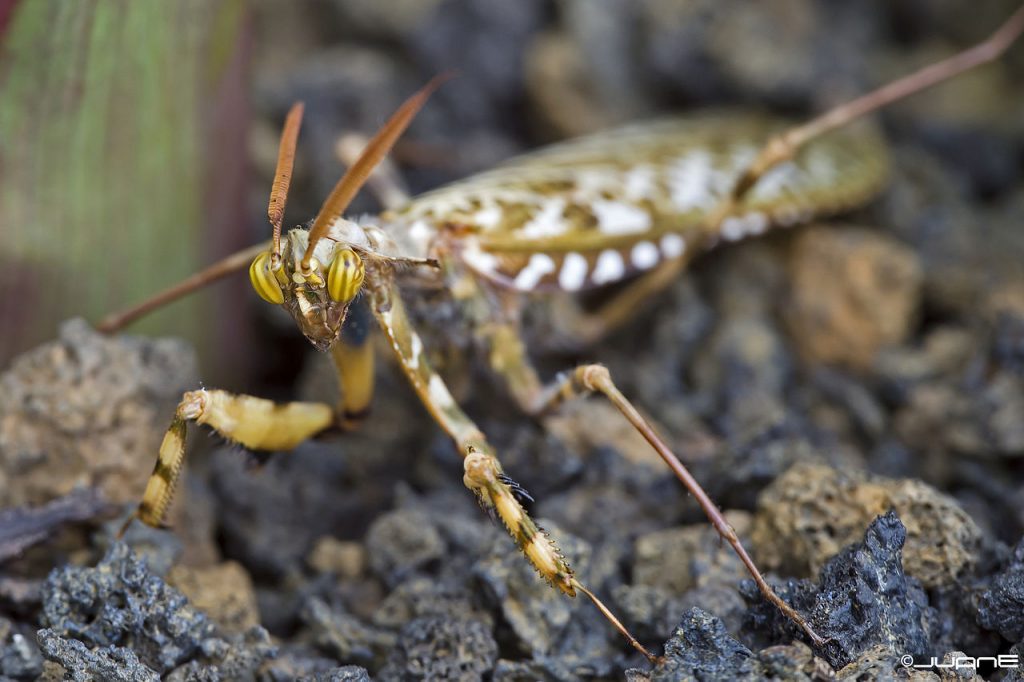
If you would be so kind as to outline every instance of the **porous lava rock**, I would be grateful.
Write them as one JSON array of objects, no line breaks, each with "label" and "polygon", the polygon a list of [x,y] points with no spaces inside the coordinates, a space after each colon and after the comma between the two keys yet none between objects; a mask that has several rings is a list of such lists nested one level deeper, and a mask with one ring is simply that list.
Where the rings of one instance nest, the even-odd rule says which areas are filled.
[{"label": "porous lava rock", "polygon": [[838,470],[815,464],[800,464],[789,469],[760,495],[751,535],[755,554],[763,570],[775,570],[787,575],[805,577],[815,574],[844,546],[856,540],[871,519],[894,508],[906,527],[907,541],[903,554],[906,571],[930,588],[951,584],[974,564],[983,541],[982,531],[954,499],[917,480],[909,479],[895,480],[851,470]]},{"label": "porous lava rock", "polygon": [[[920,582],[904,573],[902,562],[902,550],[907,537],[906,530],[895,512],[891,510],[872,522],[860,542],[848,546],[824,564],[817,585],[810,580],[789,581],[778,589],[780,596],[804,614],[812,627],[826,642],[821,653],[836,668],[847,665],[873,646],[882,645],[898,655],[922,656],[930,652],[935,613]],[[784,618],[776,608],[764,601],[751,581],[745,581],[742,590],[752,605],[748,613],[747,627],[752,636],[770,641],[801,636],[794,623]]]},{"label": "porous lava rock", "polygon": [[195,386],[197,379],[196,359],[190,347],[180,340],[101,335],[79,318],[62,324],[58,338],[18,357],[0,378],[0,507],[43,504],[67,494],[77,487],[98,487],[106,500],[119,504],[137,500],[151,471],[161,441],[183,392]]},{"label": "porous lava rock", "polygon": [[[47,627],[37,633],[44,656],[85,679],[97,676],[102,679],[155,679],[183,665],[193,672],[217,669],[228,679],[249,674],[275,653],[266,631],[258,626],[235,637],[223,636],[207,616],[190,605],[183,594],[149,571],[144,561],[137,557],[125,543],[116,543],[95,568],[68,566],[54,570],[44,587],[42,621]],[[121,669],[129,677],[108,677],[108,671]]]}]

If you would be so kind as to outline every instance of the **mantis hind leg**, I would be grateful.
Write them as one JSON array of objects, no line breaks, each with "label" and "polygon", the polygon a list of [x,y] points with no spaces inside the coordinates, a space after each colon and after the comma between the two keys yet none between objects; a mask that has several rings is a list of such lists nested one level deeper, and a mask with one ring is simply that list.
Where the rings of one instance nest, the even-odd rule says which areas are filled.
[{"label": "mantis hind leg", "polygon": [[539,394],[532,407],[535,413],[539,414],[552,409],[568,400],[593,393],[600,393],[607,398],[652,447],[696,500],[712,525],[723,539],[730,544],[758,586],[763,596],[806,633],[817,646],[822,646],[824,641],[798,612],[780,597],[766,581],[740,541],[735,531],[709,496],[649,423],[615,385],[607,368],[601,365],[589,364],[561,374]]},{"label": "mantis hind leg", "polygon": [[763,596],[805,632],[815,645],[822,646],[824,641],[795,609],[779,597],[766,581],[740,541],[735,531],[698,482],[661,438],[653,427],[615,385],[607,368],[596,364],[583,365],[561,374],[550,384],[542,386],[533,367],[525,353],[525,348],[513,325],[506,324],[493,327],[487,335],[491,366],[506,379],[517,401],[526,412],[538,416],[550,411],[567,401],[594,393],[599,393],[606,397],[612,404],[650,445],[697,501],[710,522],[723,539],[730,544],[757,584]]}]

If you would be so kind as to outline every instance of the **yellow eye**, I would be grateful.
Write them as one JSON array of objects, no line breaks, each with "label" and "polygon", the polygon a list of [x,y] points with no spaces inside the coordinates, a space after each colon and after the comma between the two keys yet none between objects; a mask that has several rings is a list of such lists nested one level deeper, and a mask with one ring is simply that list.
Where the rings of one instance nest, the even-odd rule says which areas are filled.
[{"label": "yellow eye", "polygon": [[250,279],[253,287],[260,297],[270,303],[279,304],[283,303],[284,298],[280,283],[270,268],[270,252],[266,251],[256,256],[249,269]]},{"label": "yellow eye", "polygon": [[352,249],[344,248],[337,251],[328,270],[327,284],[329,296],[335,301],[345,303],[352,300],[358,292],[363,282],[365,273],[362,260]]}]

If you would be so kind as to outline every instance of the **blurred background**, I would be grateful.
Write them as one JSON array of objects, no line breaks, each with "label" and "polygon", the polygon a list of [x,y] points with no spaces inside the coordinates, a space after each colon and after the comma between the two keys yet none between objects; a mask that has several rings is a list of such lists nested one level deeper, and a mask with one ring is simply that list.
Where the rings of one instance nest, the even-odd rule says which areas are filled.
[{"label": "blurred background", "polygon": [[[710,105],[757,107],[803,117],[986,37],[1012,10],[1016,2],[780,0],[757,2],[700,0],[319,0],[310,2],[110,0],[0,0],[0,236],[0,367],[21,351],[55,335],[58,322],[73,315],[95,321],[268,234],[265,205],[282,116],[296,99],[307,104],[286,224],[307,221],[343,169],[333,154],[334,141],[342,131],[372,132],[403,98],[433,75],[450,68],[459,74],[432,99],[394,155],[415,191],[480,170],[532,146],[652,114]],[[991,202],[1020,191],[1024,52],[1017,48],[1005,60],[890,110],[882,118],[897,144],[910,140],[951,161],[965,199]],[[260,317],[266,313],[241,274],[132,326],[131,331],[184,336],[198,345],[208,382],[248,387],[255,376],[291,372],[268,361],[268,350],[302,340]],[[361,198],[353,212],[377,210],[371,199]]]}]

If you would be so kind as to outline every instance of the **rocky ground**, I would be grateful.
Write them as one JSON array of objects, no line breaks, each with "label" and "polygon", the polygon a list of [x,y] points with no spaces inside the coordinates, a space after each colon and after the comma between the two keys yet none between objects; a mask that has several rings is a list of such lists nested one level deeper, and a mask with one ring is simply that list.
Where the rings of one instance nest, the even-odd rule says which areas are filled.
[{"label": "rocky ground", "polygon": [[[729,547],[720,542],[675,479],[594,399],[539,422],[521,416],[495,380],[462,353],[455,325],[428,336],[471,414],[491,437],[507,469],[537,500],[532,508],[582,577],[664,661],[653,667],[626,644],[589,603],[564,597],[543,583],[462,486],[461,461],[392,366],[380,366],[375,411],[363,430],[260,459],[200,435],[167,532],[134,526],[120,543],[115,532],[142,490],[177,400],[201,381],[193,350],[177,341],[98,336],[82,320],[65,323],[57,339],[19,358],[0,378],[0,677],[15,679],[192,680],[537,679],[975,679],[973,670],[929,667],[930,658],[1024,656],[1024,236],[1022,54],[1019,49],[1000,65],[891,110],[882,121],[893,144],[893,172],[886,192],[869,206],[830,224],[809,226],[725,248],[702,259],[631,326],[586,352],[537,351],[546,372],[599,359],[659,427],[723,510],[776,588],[830,641],[818,650],[762,599]],[[259,51],[255,159],[264,165],[283,111],[297,97],[308,102],[299,180],[289,215],[311,215],[338,173],[329,149],[338,130],[369,130],[424,77],[456,64],[462,71],[424,112],[415,140],[398,155],[417,189],[472,171],[528,146],[660,110],[699,104],[757,105],[801,116],[982,36],[1011,10],[995,3],[967,8],[961,3],[739,2],[476,0],[468,2],[335,2],[284,19],[265,7],[257,15],[257,43],[273,24],[276,42]],[[309,355],[297,386],[274,381],[289,365],[264,365],[262,394],[323,396],[322,359]],[[260,322],[275,357],[298,357],[301,337],[282,344],[282,321],[269,316]],[[1024,669],[995,668],[989,660],[978,669],[985,679],[1024,680]],[[423,322],[449,322],[444,306],[422,311]],[[543,349],[543,319],[537,320],[533,345]]]}]

